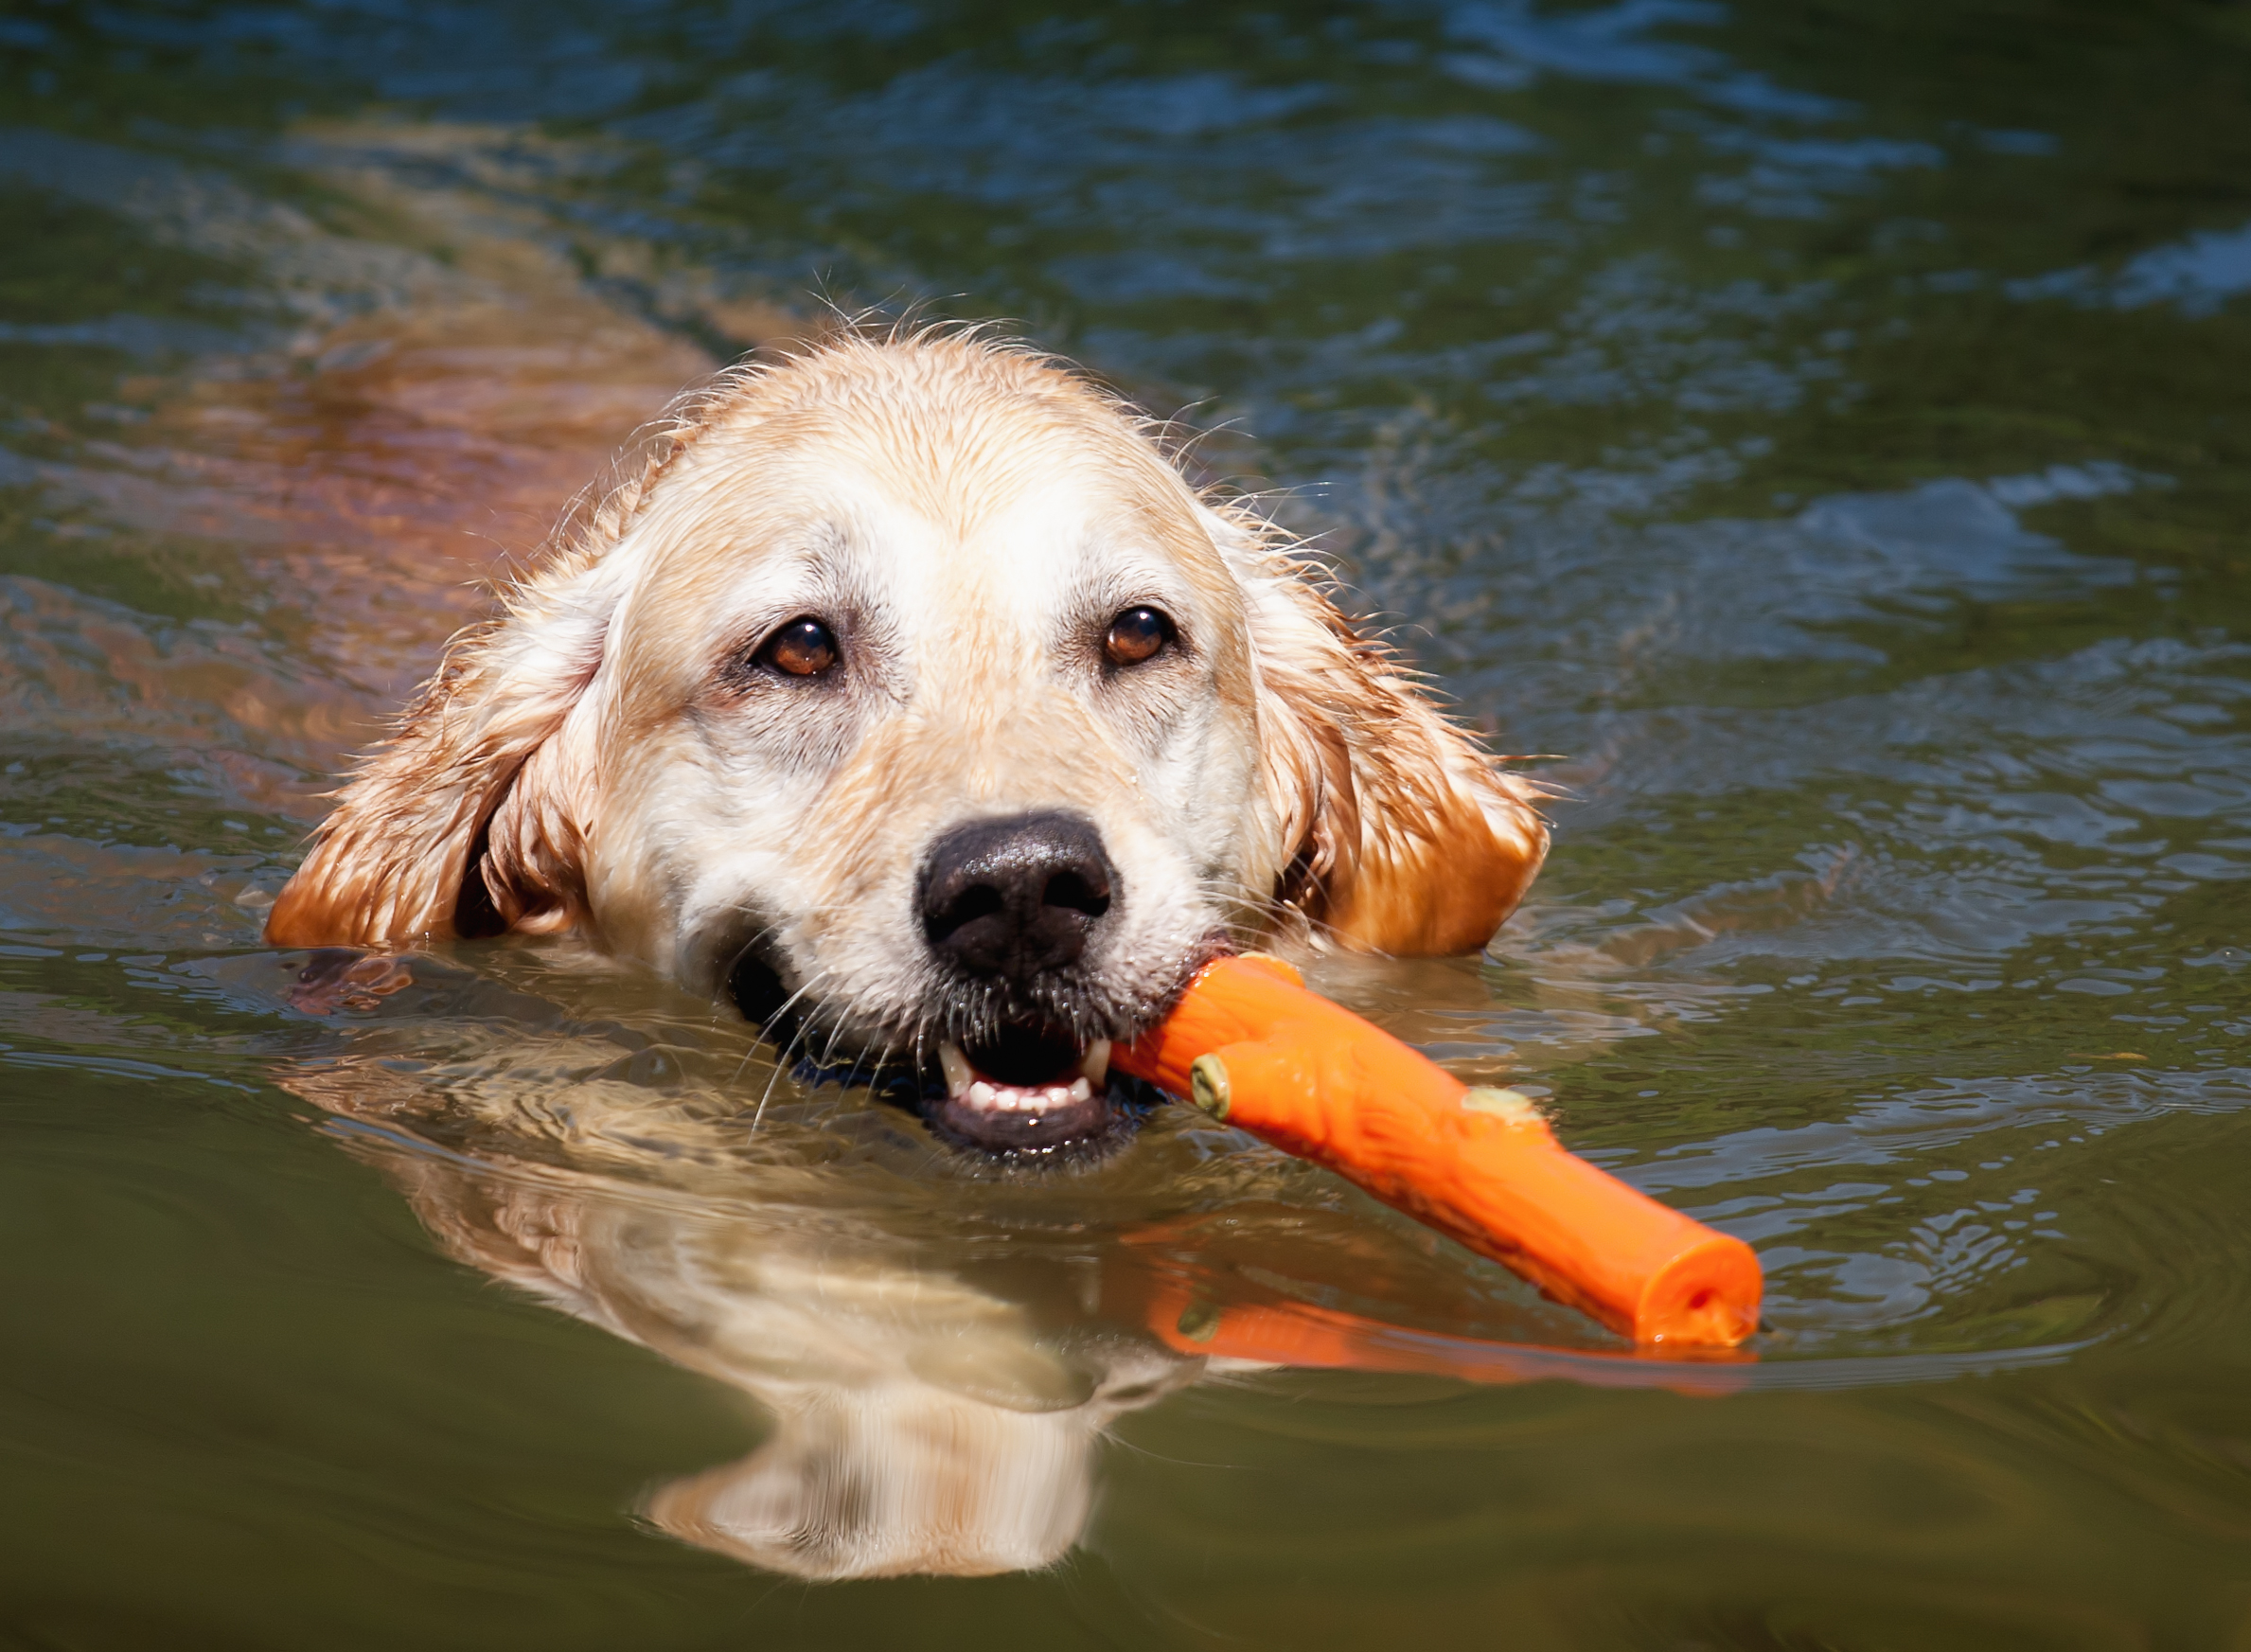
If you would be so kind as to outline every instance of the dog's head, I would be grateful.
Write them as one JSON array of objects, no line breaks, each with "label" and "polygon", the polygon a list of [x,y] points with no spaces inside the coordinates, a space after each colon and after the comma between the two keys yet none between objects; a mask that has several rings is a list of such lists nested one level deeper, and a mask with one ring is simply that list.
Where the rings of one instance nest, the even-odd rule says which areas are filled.
[{"label": "dog's head", "polygon": [[504,616],[461,640],[390,743],[352,781],[268,923],[279,945],[360,945],[571,927],[804,1038],[807,1056],[928,1073],[933,1121],[977,1146],[1032,1152],[1107,1132],[1106,1043],[1144,1028],[1207,955],[1250,937],[1395,952],[1478,947],[1519,898],[1546,846],[1528,787],[1496,773],[1334,609],[1263,520],[1198,496],[1134,417],[1082,379],[1028,352],[944,337],[837,341],[777,367],[736,371],[682,406],[663,451],[508,601]]}]

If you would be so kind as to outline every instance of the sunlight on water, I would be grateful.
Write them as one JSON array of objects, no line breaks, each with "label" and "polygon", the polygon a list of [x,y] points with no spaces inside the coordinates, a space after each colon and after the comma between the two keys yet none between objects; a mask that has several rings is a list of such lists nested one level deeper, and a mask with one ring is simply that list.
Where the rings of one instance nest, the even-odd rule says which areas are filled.
[{"label": "sunlight on water", "polygon": [[[1407,1638],[1534,1646],[2221,1646],[2251,1636],[2251,1233],[2239,1194],[2251,1087],[2251,623],[2246,569],[2251,15],[2239,6],[1894,9],[1880,19],[1702,0],[1225,7],[209,5],[34,8],[0,26],[0,1003],[12,1362],[0,1435],[19,1485],[0,1638],[44,1645],[1378,1644]],[[1657,1362],[1325,1175],[1173,1107],[1100,1165],[1027,1177],[962,1159],[881,1098],[783,1066],[736,1017],[560,940],[455,944],[398,961],[271,952],[258,933],[331,776],[671,394],[738,354],[813,336],[857,310],[1015,321],[1203,435],[1196,458],[1307,534],[1480,732],[1564,791],[1550,868],[1481,960],[1326,963],[1313,982],[1471,1078],[1538,1095],[1569,1146],[1760,1251],[1770,1290],[1752,1360]]]}]

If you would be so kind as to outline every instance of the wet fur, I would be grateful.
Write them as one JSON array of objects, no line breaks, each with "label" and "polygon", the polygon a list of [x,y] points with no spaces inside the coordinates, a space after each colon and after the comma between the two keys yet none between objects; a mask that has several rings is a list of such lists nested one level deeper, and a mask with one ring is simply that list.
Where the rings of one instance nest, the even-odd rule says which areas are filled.
[{"label": "wet fur", "polygon": [[[1547,848],[1533,785],[1503,772],[1440,714],[1389,653],[1354,631],[1288,538],[1249,507],[1192,489],[1146,421],[1072,370],[1030,351],[957,334],[835,338],[779,364],[735,368],[677,404],[640,471],[582,517],[553,556],[506,593],[495,618],[460,635],[397,728],[346,784],[267,924],[275,945],[394,947],[449,936],[575,929],[699,990],[718,991],[749,950],[849,1045],[915,1048],[964,1021],[1034,1010],[1100,1036],[1139,1026],[1214,941],[1423,955],[1480,948],[1520,899]],[[1130,918],[1114,946],[1037,1005],[966,1004],[931,981],[904,893],[933,833],[972,816],[1061,805],[1091,815],[1124,875]],[[739,668],[760,629],[815,610],[837,616],[850,669],[819,703]],[[1111,681],[1086,656],[1088,622],[1151,598],[1177,613],[1183,646],[1162,671]]]}]

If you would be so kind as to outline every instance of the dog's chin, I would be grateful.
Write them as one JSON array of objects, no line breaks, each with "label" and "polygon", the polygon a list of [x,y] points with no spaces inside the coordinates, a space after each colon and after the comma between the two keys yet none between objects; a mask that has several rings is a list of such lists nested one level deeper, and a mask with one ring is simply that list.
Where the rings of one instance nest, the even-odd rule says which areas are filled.
[{"label": "dog's chin", "polygon": [[1116,1137],[1125,1126],[1125,1113],[1113,1099],[1108,1068],[1111,1046],[1108,1039],[1082,1041],[1067,1032],[1036,1024],[1003,1025],[990,1039],[966,1044],[939,1044],[937,1084],[924,1101],[923,1111],[937,1134],[958,1145],[1013,1158],[1079,1155]]}]

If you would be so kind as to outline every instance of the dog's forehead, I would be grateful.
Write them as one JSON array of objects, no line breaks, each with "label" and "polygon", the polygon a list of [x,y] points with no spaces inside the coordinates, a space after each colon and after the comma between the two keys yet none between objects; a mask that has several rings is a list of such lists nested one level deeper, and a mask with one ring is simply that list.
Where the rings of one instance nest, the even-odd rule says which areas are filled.
[{"label": "dog's forehead", "polygon": [[659,544],[650,579],[711,613],[755,608],[779,583],[932,609],[973,603],[994,613],[1051,613],[1075,592],[1090,600],[1131,590],[1232,609],[1237,593],[1183,479],[1141,434],[1108,405],[1001,392],[976,397],[853,395],[746,421],[709,442],[665,487],[646,524]]},{"label": "dog's forehead", "polygon": [[1224,579],[1224,569],[1183,488],[1167,472],[1143,466],[1128,470],[1101,455],[1058,452],[1046,463],[994,466],[988,473],[956,471],[950,491],[935,496],[924,475],[839,474],[832,499],[864,483],[836,538],[837,555],[873,593],[904,605],[910,613],[972,610],[998,616],[1053,619],[1091,604],[1132,597],[1191,601]]}]

